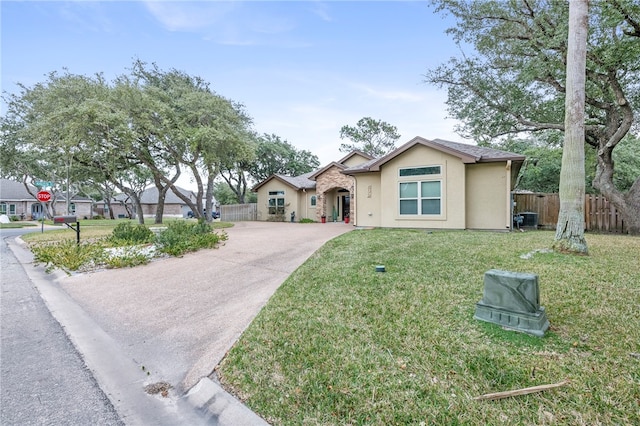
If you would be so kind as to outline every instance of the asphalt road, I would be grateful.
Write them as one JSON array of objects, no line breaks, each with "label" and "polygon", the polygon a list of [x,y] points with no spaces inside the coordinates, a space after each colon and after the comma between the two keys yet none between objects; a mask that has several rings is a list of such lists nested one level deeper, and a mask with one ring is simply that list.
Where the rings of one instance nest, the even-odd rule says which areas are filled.
[{"label": "asphalt road", "polygon": [[5,238],[17,235],[25,231],[1,230],[0,235],[0,283],[1,289],[0,308],[0,425],[121,425],[122,423],[110,401],[101,390],[92,374],[58,322],[53,318],[25,271],[7,245]]}]

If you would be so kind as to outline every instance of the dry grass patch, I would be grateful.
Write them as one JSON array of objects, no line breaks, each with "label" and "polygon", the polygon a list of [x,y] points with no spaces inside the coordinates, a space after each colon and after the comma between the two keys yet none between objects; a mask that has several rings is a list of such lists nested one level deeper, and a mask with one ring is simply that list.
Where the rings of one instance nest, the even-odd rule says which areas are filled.
[{"label": "dry grass patch", "polygon": [[[640,238],[588,234],[591,257],[580,257],[554,253],[538,253],[526,260],[519,255],[550,246],[553,233],[428,232],[412,230],[370,230],[350,232],[327,243],[284,283],[217,369],[221,382],[242,397],[250,407],[274,424],[640,424],[640,360],[631,354],[640,353]],[[475,305],[482,297],[484,272],[491,268],[539,274],[542,304],[546,307],[552,329],[542,339],[473,320]],[[497,401],[474,401],[473,396],[558,382],[568,379],[571,384],[555,390]],[[385,265],[387,273],[375,273],[375,265]]]}]

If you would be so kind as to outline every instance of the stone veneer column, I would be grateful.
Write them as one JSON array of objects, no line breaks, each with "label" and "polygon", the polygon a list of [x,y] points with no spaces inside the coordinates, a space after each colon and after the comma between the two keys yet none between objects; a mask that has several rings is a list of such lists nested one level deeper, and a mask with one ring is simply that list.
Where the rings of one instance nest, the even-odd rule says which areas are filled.
[{"label": "stone veneer column", "polygon": [[351,176],[346,175],[341,173],[339,168],[334,165],[316,178],[316,194],[320,201],[320,209],[317,209],[316,214],[316,220],[320,221],[322,214],[327,215],[326,193],[337,188],[343,188],[348,190],[350,197],[350,208],[349,215],[352,219],[355,204],[354,189],[355,179]]}]

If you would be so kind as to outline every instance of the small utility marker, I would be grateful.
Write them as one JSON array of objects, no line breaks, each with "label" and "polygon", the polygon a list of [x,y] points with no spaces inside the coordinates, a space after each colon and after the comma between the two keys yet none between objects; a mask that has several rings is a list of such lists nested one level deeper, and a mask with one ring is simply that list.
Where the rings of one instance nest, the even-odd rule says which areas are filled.
[{"label": "small utility marker", "polygon": [[378,272],[385,272],[386,270],[384,265],[377,265],[375,269],[377,273]]}]

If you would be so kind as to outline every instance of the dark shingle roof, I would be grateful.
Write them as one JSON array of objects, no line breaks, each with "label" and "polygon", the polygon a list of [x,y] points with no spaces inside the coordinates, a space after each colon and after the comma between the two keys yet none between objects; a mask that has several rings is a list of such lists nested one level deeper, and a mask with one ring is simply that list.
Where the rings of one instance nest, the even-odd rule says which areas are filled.
[{"label": "dark shingle roof", "polygon": [[[156,204],[158,200],[158,196],[159,192],[157,187],[153,186],[145,189],[141,195],[140,200],[142,204]],[[185,204],[185,202],[181,199],[170,189],[166,193],[165,200],[165,204]],[[195,202],[195,196],[192,191],[187,190],[182,188],[176,187],[181,193]]]},{"label": "dark shingle roof", "polygon": [[288,183],[292,186],[298,189],[314,189],[316,185],[315,181],[310,180],[309,177],[315,173],[314,171],[297,176],[287,176],[278,174],[276,176]]},{"label": "dark shingle roof", "polygon": [[[143,191],[140,198],[141,204],[156,204],[158,200],[158,189],[155,187],[149,187]],[[166,192],[165,200],[165,204],[176,204],[185,205],[186,203],[181,199],[170,189]],[[112,197],[114,201],[123,202],[131,202],[130,197],[123,192]],[[176,188],[181,192],[188,197],[194,202],[196,201],[196,196],[192,191],[177,187]],[[216,203],[215,198],[212,202]]]},{"label": "dark shingle roof", "polygon": [[521,155],[505,151],[474,145],[466,144],[439,139],[429,140],[420,137],[416,137],[405,144],[381,158],[368,161],[362,164],[342,170],[343,174],[352,174],[379,171],[381,166],[418,144],[458,157],[464,163],[494,162],[511,160],[517,162],[523,162],[525,157]]},{"label": "dark shingle roof", "polygon": [[[15,181],[8,179],[0,179],[0,200],[5,201],[34,201],[35,197],[30,194],[25,188],[24,183]],[[75,202],[91,202],[90,198],[78,195],[74,195],[70,199]],[[63,192],[57,192],[56,201],[64,201],[67,195]],[[28,184],[30,190],[35,194],[39,191],[35,186]]]},{"label": "dark shingle roof", "polygon": [[[23,183],[15,181],[8,179],[0,179],[0,199],[4,201],[11,201],[28,200],[30,201],[34,199],[34,197],[28,193],[23,184]],[[33,193],[37,193],[37,189],[33,185],[28,185]]]}]

